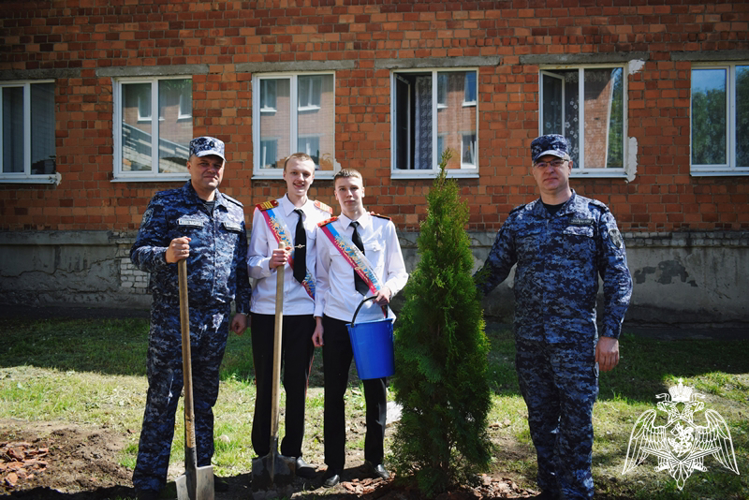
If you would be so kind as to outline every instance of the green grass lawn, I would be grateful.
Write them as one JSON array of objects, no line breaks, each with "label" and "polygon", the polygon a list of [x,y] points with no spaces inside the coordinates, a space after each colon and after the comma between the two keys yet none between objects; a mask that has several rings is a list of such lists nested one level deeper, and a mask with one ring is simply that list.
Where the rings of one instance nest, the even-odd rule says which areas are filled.
[{"label": "green grass lawn", "polygon": [[[626,334],[621,339],[622,359],[617,369],[600,376],[600,397],[595,409],[594,477],[599,498],[749,499],[749,420],[749,343],[741,341],[685,340],[657,341]],[[145,364],[149,323],[143,319],[91,320],[4,320],[0,320],[0,333],[4,341],[0,347],[0,417],[30,421],[63,421],[78,425],[107,428],[127,436],[127,445],[118,459],[120,463],[133,468],[146,391]],[[713,456],[705,458],[706,472],[695,471],[680,491],[667,471],[656,471],[657,459],[652,456],[634,471],[621,475],[632,426],[643,412],[656,408],[656,395],[665,393],[680,380],[704,396],[705,408],[717,411],[728,423],[741,476],[724,469]],[[514,343],[508,329],[491,330],[490,374],[494,391],[489,431],[496,448],[491,473],[511,477],[522,486],[535,488],[535,455],[528,431],[526,406],[519,394],[514,368]],[[222,386],[216,413],[216,472],[224,477],[247,473],[251,468],[252,453],[250,436],[255,394],[249,332],[240,338],[231,334],[221,374]],[[322,463],[322,379],[319,349],[314,364],[309,396],[305,456],[317,463]],[[349,420],[363,417],[363,398],[354,377],[347,407]],[[176,432],[172,456],[174,464],[183,461],[181,421]],[[705,424],[703,413],[697,412],[694,423]],[[349,447],[362,446],[351,435]]]}]

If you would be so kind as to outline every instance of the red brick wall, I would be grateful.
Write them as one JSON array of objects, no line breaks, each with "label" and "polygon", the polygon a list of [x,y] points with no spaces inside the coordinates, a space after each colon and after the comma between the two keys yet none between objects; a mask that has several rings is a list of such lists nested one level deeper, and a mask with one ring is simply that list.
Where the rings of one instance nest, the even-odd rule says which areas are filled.
[{"label": "red brick wall", "polygon": [[[638,51],[650,53],[644,69],[628,77],[628,136],[638,140],[637,176],[630,184],[620,179],[573,180],[576,191],[609,203],[624,231],[749,230],[749,177],[691,177],[689,171],[690,62],[673,62],[670,51],[749,50],[749,3],[739,0],[721,2],[642,0],[633,3],[612,0],[467,2],[371,0],[227,1],[197,2],[162,0],[114,3],[107,0],[72,0],[52,2],[4,2],[0,16],[0,71],[79,68],[82,77],[56,81],[57,170],[63,178],[59,186],[0,184],[0,229],[135,230],[152,193],[181,183],[113,183],[112,78],[96,78],[98,67],[209,64],[209,75],[193,75],[194,135],[213,135],[226,140],[229,163],[222,190],[249,205],[282,194],[283,181],[252,181],[252,74],[235,72],[236,63],[353,60],[355,69],[336,71],[336,159],[342,166],[361,169],[366,178],[368,208],[390,215],[401,229],[416,229],[425,211],[424,196],[432,181],[390,179],[390,70],[374,68],[376,59],[478,56],[501,56],[500,66],[478,69],[479,152],[480,178],[459,181],[471,209],[470,230],[496,230],[512,206],[532,200],[537,193],[528,171],[528,146],[538,130],[538,66],[520,64],[520,56],[536,54],[593,54]],[[333,205],[330,181],[318,181],[311,194]]]}]

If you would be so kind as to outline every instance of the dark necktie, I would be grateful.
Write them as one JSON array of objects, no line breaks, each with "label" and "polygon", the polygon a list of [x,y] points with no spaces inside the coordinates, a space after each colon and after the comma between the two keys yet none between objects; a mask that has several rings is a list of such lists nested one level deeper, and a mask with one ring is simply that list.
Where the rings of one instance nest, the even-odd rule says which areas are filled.
[{"label": "dark necktie", "polygon": [[[352,241],[363,254],[365,253],[363,243],[357,229],[360,224],[356,221],[352,221],[350,224],[354,229],[352,237]],[[368,285],[366,283],[356,271],[354,271],[355,288],[361,295],[366,295],[369,289]]]},{"label": "dark necktie", "polygon": [[293,272],[294,278],[301,283],[303,282],[306,274],[306,234],[303,223],[303,214],[301,209],[295,209],[294,212],[298,213],[299,219],[296,228],[295,240],[294,242],[295,246]]}]

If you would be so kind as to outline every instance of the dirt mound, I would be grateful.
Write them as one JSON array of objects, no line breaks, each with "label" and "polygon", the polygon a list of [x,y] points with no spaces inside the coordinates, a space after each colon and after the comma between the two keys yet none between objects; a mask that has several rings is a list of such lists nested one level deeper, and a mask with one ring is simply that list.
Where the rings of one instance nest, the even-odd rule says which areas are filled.
[{"label": "dirt mound", "polygon": [[[100,429],[88,429],[67,424],[14,422],[5,420],[0,422],[0,494],[10,495],[21,498],[51,498],[74,495],[76,499],[107,498],[114,496],[128,496],[132,494],[131,471],[117,463],[116,459],[124,444],[124,439],[115,433]],[[114,490],[123,490],[117,494]]]}]

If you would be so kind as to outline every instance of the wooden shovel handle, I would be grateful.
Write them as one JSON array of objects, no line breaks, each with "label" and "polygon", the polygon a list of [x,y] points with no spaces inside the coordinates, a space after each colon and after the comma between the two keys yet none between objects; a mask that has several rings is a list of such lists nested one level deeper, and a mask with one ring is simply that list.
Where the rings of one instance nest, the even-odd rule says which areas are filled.
[{"label": "wooden shovel handle", "polygon": [[189,306],[187,280],[187,270],[186,259],[178,260],[178,271],[181,333],[184,393],[185,429],[185,451],[194,454],[193,463],[197,464],[196,448],[195,443],[194,410],[192,381],[190,335]]},{"label": "wooden shovel handle", "polygon": [[[282,352],[283,310],[285,264],[276,267],[276,281],[275,314],[273,360],[272,398],[271,417],[271,441],[274,441],[278,434],[279,422],[280,390],[280,379]],[[286,248],[283,243],[279,242],[279,249]]]}]

